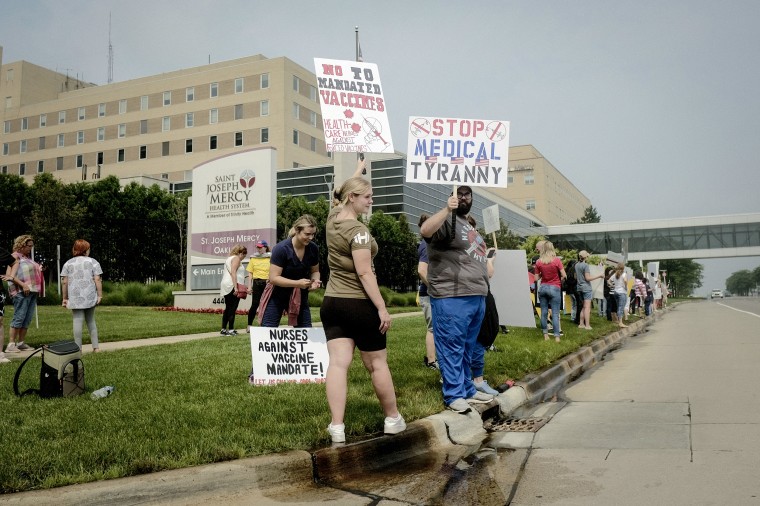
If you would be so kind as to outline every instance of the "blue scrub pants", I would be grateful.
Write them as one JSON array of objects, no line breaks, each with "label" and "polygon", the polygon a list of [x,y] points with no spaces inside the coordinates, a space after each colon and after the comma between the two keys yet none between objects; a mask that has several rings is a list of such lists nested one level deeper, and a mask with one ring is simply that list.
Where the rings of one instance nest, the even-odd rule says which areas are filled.
[{"label": "blue scrub pants", "polygon": [[430,296],[434,336],[437,357],[443,382],[442,389],[444,402],[447,406],[457,399],[467,399],[473,397],[476,391],[472,381],[471,362],[485,311],[485,296],[472,296],[437,298]]}]

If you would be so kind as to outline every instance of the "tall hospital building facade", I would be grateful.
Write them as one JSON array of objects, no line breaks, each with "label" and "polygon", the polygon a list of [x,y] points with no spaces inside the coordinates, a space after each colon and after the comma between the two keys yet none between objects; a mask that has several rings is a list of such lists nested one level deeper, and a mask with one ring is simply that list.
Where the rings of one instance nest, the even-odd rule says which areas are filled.
[{"label": "tall hospital building facade", "polygon": [[[0,173],[19,175],[30,183],[37,174],[49,173],[63,182],[91,181],[113,175],[124,183],[157,184],[174,192],[190,188],[193,168],[209,160],[239,151],[269,146],[277,150],[277,189],[283,193],[303,195],[309,200],[329,194],[336,172],[343,174],[355,161],[354,155],[336,155],[335,160],[325,148],[315,74],[285,57],[269,58],[258,55],[104,85],[94,85],[22,60],[4,64],[0,47],[0,146]],[[567,224],[580,217],[591,202],[532,146],[510,147],[509,175],[510,187],[504,190],[476,189],[474,209],[477,220],[483,208],[498,203],[502,219],[519,235],[529,235],[545,225]],[[374,209],[395,215],[406,214],[409,222],[415,225],[420,213],[439,210],[451,190],[447,186],[404,183],[406,156],[399,152],[388,155],[368,155],[375,198]]]}]

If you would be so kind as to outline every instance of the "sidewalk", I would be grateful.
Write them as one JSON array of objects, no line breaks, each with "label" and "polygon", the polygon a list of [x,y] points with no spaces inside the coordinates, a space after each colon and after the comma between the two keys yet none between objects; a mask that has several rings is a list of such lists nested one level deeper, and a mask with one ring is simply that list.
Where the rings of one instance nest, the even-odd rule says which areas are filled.
[{"label": "sidewalk", "polygon": [[[536,403],[552,397],[563,387],[599,362],[606,353],[620,346],[629,336],[641,331],[654,320],[648,317],[580,349],[539,374],[527,377],[486,405],[476,405],[476,410],[466,415],[445,411],[411,423],[404,433],[392,437],[384,436],[360,442],[320,449],[312,453],[299,451],[78,485],[0,496],[0,504],[41,504],[54,502],[61,505],[112,504],[200,504],[223,501],[229,506],[240,504],[271,504],[285,502],[292,504],[311,504],[322,501],[349,505],[370,504],[381,490],[383,496],[424,503],[441,494],[446,482],[435,474],[440,466],[449,466],[477,452],[487,435],[482,422],[499,414],[506,416],[528,403]],[[103,351],[215,337],[217,332],[100,344]],[[421,460],[432,475],[420,474],[419,485],[412,491],[408,489],[403,463]],[[403,313],[392,316],[398,318],[420,313]]]}]

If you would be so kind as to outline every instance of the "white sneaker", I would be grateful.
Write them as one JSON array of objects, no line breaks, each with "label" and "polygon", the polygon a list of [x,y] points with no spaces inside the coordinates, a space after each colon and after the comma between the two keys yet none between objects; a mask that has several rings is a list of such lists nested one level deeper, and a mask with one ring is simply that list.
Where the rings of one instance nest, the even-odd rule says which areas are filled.
[{"label": "white sneaker", "polygon": [[19,351],[15,343],[9,343],[6,348],[5,353],[18,353]]},{"label": "white sneaker", "polygon": [[7,358],[3,352],[0,352],[0,364],[5,363],[10,363],[11,361]]},{"label": "white sneaker", "polygon": [[399,412],[396,418],[386,417],[384,423],[384,434],[390,435],[394,434],[398,434],[406,429],[406,424],[403,418]]},{"label": "white sneaker", "polygon": [[476,391],[474,395],[471,398],[467,399],[467,403],[471,404],[475,403],[478,404],[483,403],[487,403],[493,400],[495,396],[484,393],[485,392]]},{"label": "white sneaker", "polygon": [[327,429],[331,437],[333,443],[345,443],[345,424],[334,425],[333,426],[331,422]]},{"label": "white sneaker", "polygon": [[464,414],[469,413],[472,409],[468,402],[461,398],[457,398],[448,405],[446,408],[460,414]]}]

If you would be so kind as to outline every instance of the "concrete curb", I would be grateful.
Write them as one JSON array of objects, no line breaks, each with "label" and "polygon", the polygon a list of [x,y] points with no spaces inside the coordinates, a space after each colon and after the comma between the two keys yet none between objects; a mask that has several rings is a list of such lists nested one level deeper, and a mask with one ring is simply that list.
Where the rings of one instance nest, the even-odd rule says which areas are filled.
[{"label": "concrete curb", "polygon": [[472,412],[465,415],[444,411],[411,423],[404,433],[394,436],[384,436],[348,445],[335,446],[314,452],[315,477],[319,482],[330,484],[394,465],[403,460],[427,453],[434,447],[460,446],[465,458],[478,450],[487,434],[483,421],[498,416],[507,417],[523,405],[539,403],[553,397],[565,386],[602,361],[606,354],[620,347],[631,337],[643,331],[659,316],[655,314],[632,323],[626,328],[600,338],[560,360],[544,370],[516,383],[513,387],[498,396],[490,404],[476,405]]}]

